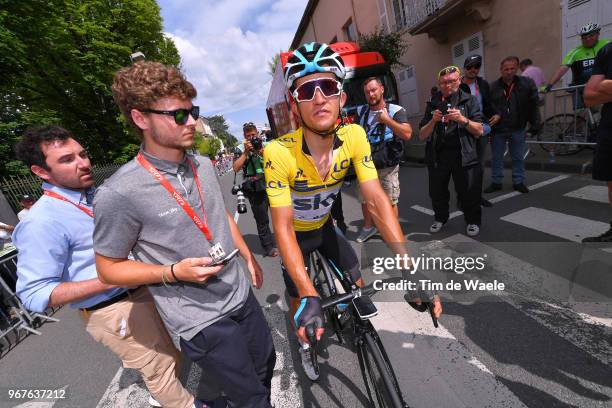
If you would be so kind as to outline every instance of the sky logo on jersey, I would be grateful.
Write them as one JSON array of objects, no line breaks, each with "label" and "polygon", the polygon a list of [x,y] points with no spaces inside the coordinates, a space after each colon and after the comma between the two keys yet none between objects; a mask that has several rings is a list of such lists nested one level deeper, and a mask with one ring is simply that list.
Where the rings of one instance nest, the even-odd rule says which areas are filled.
[{"label": "sky logo on jersey", "polygon": [[[323,198],[323,193],[318,193],[313,196],[304,198],[297,198],[293,199],[293,205],[295,211],[308,211],[312,210],[315,211],[322,209],[330,209],[337,195],[337,192],[330,192]],[[312,218],[321,218],[319,217],[313,216]]]},{"label": "sky logo on jersey", "polygon": [[266,169],[270,169],[274,170],[274,168],[272,164],[272,162],[273,161],[269,160],[265,163],[265,167]]}]

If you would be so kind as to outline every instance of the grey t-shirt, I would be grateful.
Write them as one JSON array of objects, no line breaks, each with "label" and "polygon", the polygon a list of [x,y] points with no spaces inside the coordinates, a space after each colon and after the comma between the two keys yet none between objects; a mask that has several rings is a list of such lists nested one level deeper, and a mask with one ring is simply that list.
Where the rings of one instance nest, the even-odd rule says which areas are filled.
[{"label": "grey t-shirt", "polygon": [[[202,232],[163,186],[134,159],[123,166],[97,190],[94,201],[94,249],[96,253],[113,258],[126,258],[131,251],[137,261],[152,264],[172,264],[185,258],[209,256],[208,251],[211,245]],[[201,284],[182,282],[177,283],[148,285],[160,315],[177,346],[179,337],[189,341],[202,329],[214,323],[243,305],[249,293],[250,285],[238,260],[234,258],[216,276]],[[141,150],[147,159],[161,173],[202,219],[202,212],[200,196],[187,158],[191,159],[196,167],[202,188],[207,222],[214,243],[220,242],[227,254],[235,249],[217,176],[209,159],[201,156],[186,155],[184,161],[179,164],[158,159]]]}]

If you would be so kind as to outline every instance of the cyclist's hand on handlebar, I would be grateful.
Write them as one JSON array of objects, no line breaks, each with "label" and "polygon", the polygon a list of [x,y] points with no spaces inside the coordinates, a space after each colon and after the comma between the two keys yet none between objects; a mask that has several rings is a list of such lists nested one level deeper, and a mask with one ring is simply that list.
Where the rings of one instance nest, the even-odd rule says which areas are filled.
[{"label": "cyclist's hand on handlebar", "polygon": [[323,321],[321,303],[321,299],[316,296],[307,296],[301,298],[300,304],[294,316],[294,321],[298,336],[304,343],[309,343],[305,328],[308,325],[313,325],[316,329],[316,337],[318,341],[324,332],[323,325]]},{"label": "cyclist's hand on handlebar", "polygon": [[[443,307],[442,309],[442,304],[439,296],[438,295],[434,295],[432,300],[431,301],[433,305],[433,313],[436,319],[440,319],[438,318],[442,315]],[[423,312],[427,310],[425,306],[421,307],[422,303],[422,299],[419,297],[416,298],[411,301],[416,305],[415,309],[419,311]]]}]

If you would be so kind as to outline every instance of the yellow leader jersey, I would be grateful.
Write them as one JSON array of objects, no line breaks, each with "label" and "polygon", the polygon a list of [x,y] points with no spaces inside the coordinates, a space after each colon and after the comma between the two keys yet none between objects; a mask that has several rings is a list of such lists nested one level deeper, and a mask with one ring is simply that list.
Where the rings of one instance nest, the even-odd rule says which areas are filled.
[{"label": "yellow leader jersey", "polygon": [[341,187],[345,176],[351,164],[353,164],[359,183],[378,178],[377,172],[371,157],[370,146],[363,128],[355,124],[350,124],[339,129],[334,140],[332,165],[325,179],[321,179],[303,137],[301,128],[269,143],[264,150],[264,169],[267,193],[271,207],[293,206],[293,223],[295,231],[309,231],[321,228],[329,218],[332,205]]}]

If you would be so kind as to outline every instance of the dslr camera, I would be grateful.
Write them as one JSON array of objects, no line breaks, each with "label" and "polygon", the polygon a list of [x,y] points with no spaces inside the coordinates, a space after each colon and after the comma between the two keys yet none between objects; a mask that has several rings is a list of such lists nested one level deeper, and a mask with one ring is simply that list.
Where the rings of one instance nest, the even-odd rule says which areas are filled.
[{"label": "dslr camera", "polygon": [[263,145],[263,139],[259,137],[254,137],[249,140],[253,148],[253,150],[258,151],[262,149]]}]

